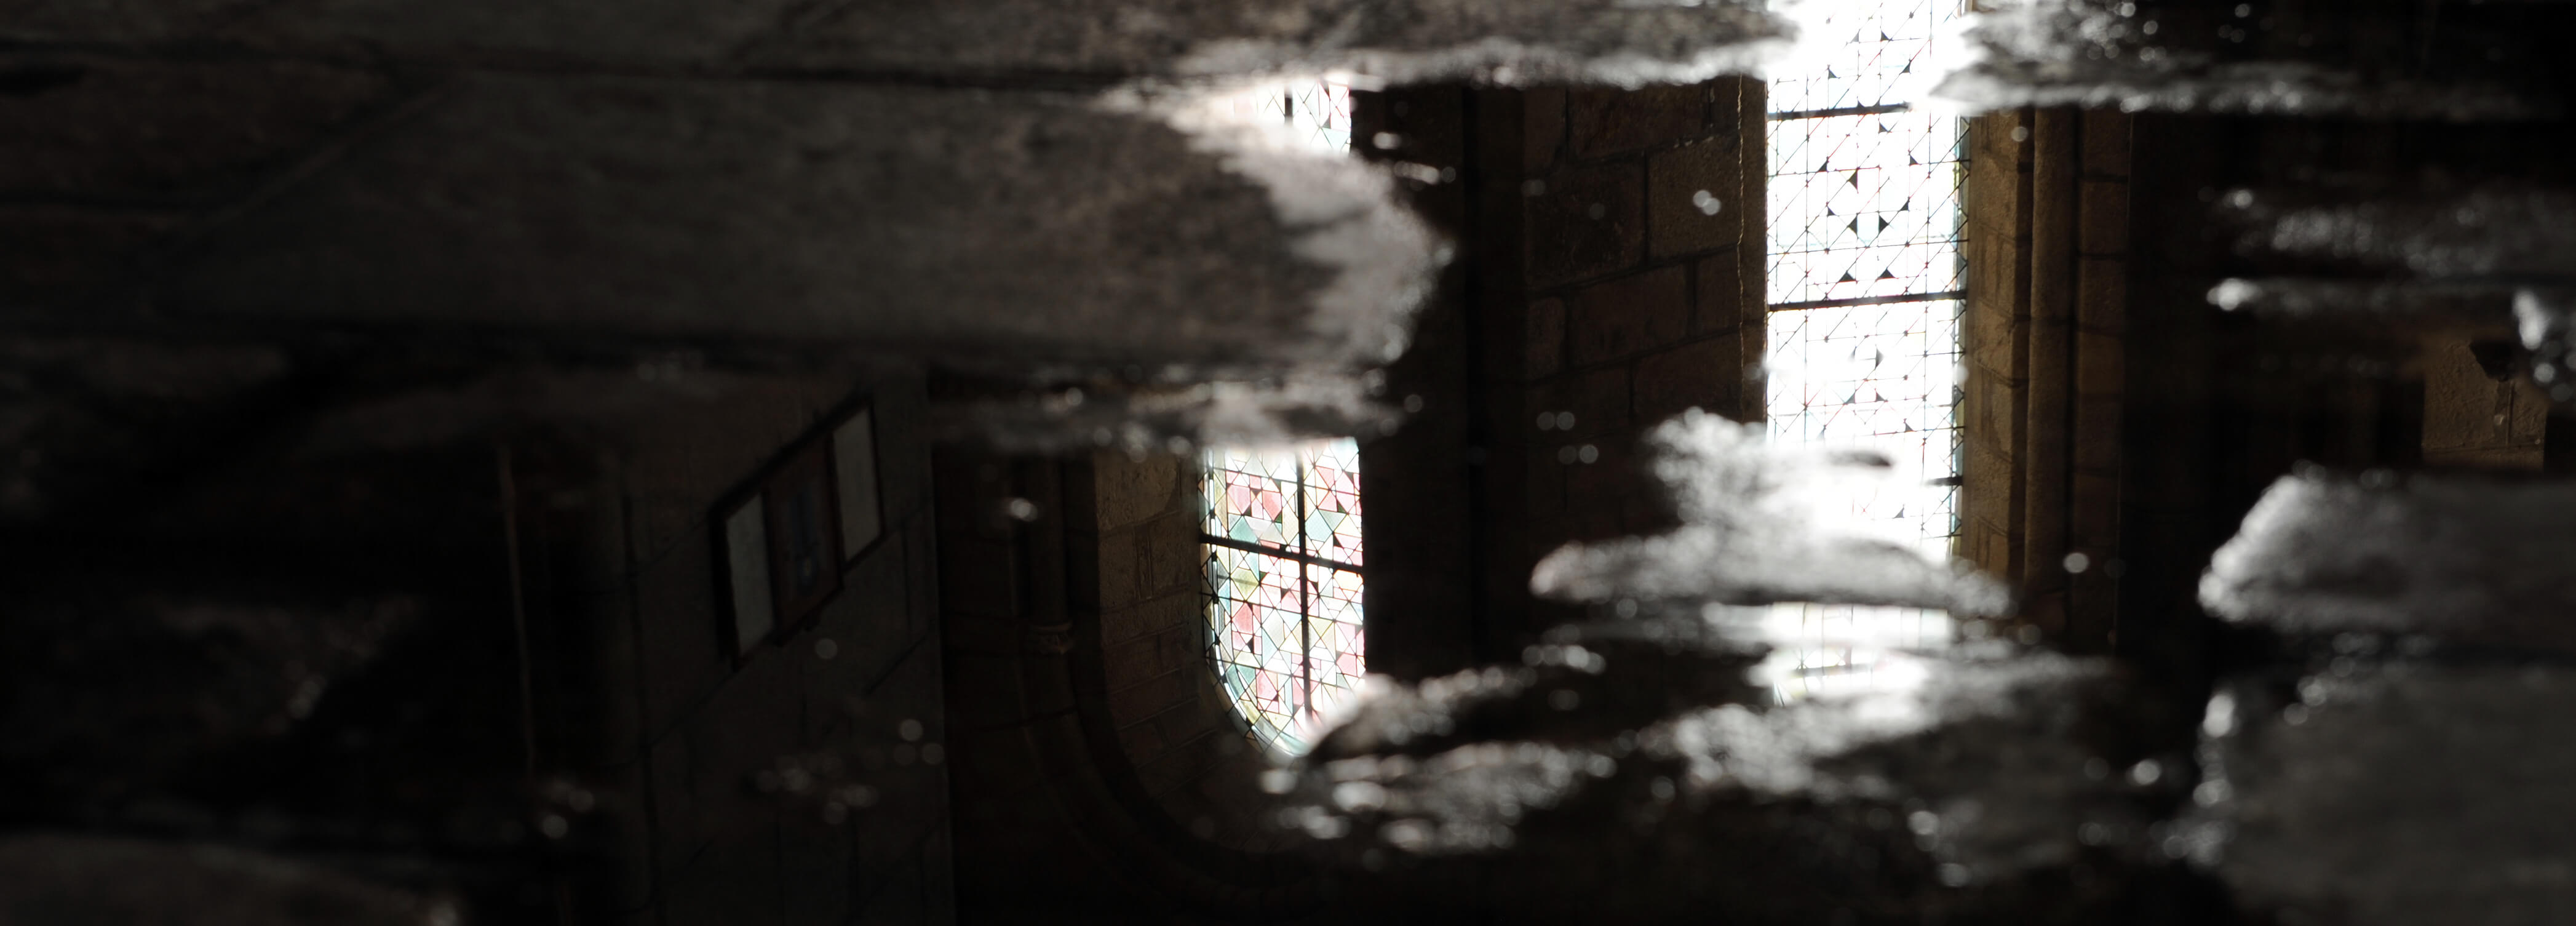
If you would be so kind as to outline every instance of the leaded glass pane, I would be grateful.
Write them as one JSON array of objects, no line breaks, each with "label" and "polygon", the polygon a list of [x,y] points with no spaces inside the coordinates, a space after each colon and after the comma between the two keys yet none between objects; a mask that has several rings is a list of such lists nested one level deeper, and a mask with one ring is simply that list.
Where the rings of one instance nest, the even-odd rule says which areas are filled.
[{"label": "leaded glass pane", "polygon": [[1769,318],[1770,430],[1773,440],[1866,448],[1885,456],[1893,466],[1888,480],[1853,487],[1857,513],[1888,522],[1897,534],[1936,559],[1950,556],[1950,539],[1957,533],[1956,502],[1960,439],[1956,410],[1959,399],[1959,300],[1943,300],[1775,311]]},{"label": "leaded glass pane", "polygon": [[1331,151],[1345,151],[1351,147],[1351,90],[1346,84],[1328,80],[1312,80],[1293,83],[1288,90],[1288,119],[1314,146]]},{"label": "leaded glass pane", "polygon": [[1769,244],[1771,257],[1768,299],[1776,304],[1961,291],[1959,177],[1962,136],[1960,119],[1912,112],[1774,120],[1771,127]]},{"label": "leaded glass pane", "polygon": [[1259,740],[1288,755],[1303,753],[1319,719],[1353,698],[1365,673],[1360,489],[1356,442],[1344,439],[1271,449],[1213,448],[1204,453],[1202,483],[1207,580],[1207,613],[1211,661],[1228,696]]},{"label": "leaded glass pane", "polygon": [[1767,93],[1774,114],[1913,103],[1937,74],[1935,32],[1963,13],[1961,0],[1838,0],[1834,2],[1811,2],[1799,11],[1805,55],[1795,73],[1776,76]]}]

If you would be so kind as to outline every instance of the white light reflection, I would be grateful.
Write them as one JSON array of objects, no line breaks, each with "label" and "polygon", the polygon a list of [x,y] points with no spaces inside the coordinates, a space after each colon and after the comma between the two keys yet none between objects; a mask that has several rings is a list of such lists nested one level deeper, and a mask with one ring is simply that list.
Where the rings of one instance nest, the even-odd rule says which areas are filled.
[{"label": "white light reflection", "polygon": [[[1937,562],[1948,559],[1957,529],[1959,346],[1965,270],[1959,242],[1963,122],[1930,106],[1929,86],[1956,52],[1961,0],[1880,0],[1876,2],[1793,3],[1784,9],[1802,26],[1798,52],[1771,73],[1768,410],[1771,440],[1869,449],[1887,459],[1890,479],[1848,481],[1851,510]],[[1764,621],[1764,637],[1785,644],[1760,671],[1781,703],[1920,683],[1890,651],[1946,647],[1958,629],[1946,611],[1783,602]]]},{"label": "white light reflection", "polygon": [[1957,637],[1957,622],[1945,611],[1922,608],[1785,603],[1763,608],[1710,608],[1741,613],[1742,617],[1710,615],[1712,620],[1758,624],[1757,638],[1782,644],[1750,671],[1752,682],[1770,687],[1775,703],[1788,704],[1812,699],[1909,692],[1920,686],[1925,678],[1924,665],[1904,652],[1942,649]]},{"label": "white light reflection", "polygon": [[[1352,147],[1352,83],[1338,74],[1258,83],[1227,90],[1212,97],[1208,108],[1227,121],[1259,130],[1275,147],[1329,154],[1348,154]],[[1381,141],[1401,142],[1385,132]]]}]

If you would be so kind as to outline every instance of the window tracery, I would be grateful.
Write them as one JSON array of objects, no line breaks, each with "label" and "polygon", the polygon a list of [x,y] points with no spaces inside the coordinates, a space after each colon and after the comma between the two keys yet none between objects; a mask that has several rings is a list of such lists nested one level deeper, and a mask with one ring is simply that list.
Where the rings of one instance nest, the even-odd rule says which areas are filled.
[{"label": "window tracery", "polygon": [[[1964,120],[1917,107],[1934,67],[1937,32],[1963,13],[1961,0],[1885,0],[1824,5],[1810,26],[1844,39],[1770,85],[1767,410],[1772,440],[1867,447],[1893,462],[1892,478],[1859,492],[1855,513],[1883,522],[1929,557],[1948,558],[1958,528],[1960,350],[1965,284],[1960,200],[1965,168]],[[1784,603],[1774,613],[1814,640],[1878,639],[1896,647],[1948,637],[1951,622],[1941,611]],[[1818,646],[1800,652],[1780,683],[1780,697],[1795,698],[1868,674],[1849,647]]]}]

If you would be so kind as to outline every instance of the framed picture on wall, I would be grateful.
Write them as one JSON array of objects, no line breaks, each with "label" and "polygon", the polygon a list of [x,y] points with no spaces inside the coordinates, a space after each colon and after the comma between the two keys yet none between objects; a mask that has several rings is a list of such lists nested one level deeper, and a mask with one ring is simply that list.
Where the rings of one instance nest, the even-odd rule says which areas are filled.
[{"label": "framed picture on wall", "polygon": [[726,510],[721,521],[718,541],[731,616],[728,641],[737,660],[747,656],[754,646],[767,639],[778,624],[772,586],[766,507],[762,495],[755,493]]},{"label": "framed picture on wall", "polygon": [[767,539],[778,634],[790,632],[804,625],[840,587],[842,567],[840,516],[829,453],[824,442],[814,440],[795,452],[783,462],[763,487]]},{"label": "framed picture on wall", "polygon": [[862,405],[849,417],[836,426],[831,434],[832,458],[840,516],[841,548],[844,556],[854,559],[868,551],[882,535],[882,520],[872,407]]},{"label": "framed picture on wall", "polygon": [[873,407],[860,401],[851,412],[827,430],[809,432],[714,512],[719,571],[726,590],[719,597],[729,607],[730,620],[722,622],[725,640],[739,665],[762,642],[779,640],[805,627],[841,589],[844,569],[884,539],[884,530]]}]

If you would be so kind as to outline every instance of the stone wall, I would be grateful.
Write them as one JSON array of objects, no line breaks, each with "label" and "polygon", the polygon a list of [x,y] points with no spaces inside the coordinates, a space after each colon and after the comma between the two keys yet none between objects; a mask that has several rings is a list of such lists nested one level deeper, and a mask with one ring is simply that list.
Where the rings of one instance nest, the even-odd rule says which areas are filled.
[{"label": "stone wall", "polygon": [[1225,920],[1276,916],[1314,908],[1316,883],[1298,859],[1278,857],[1257,775],[1267,764],[1222,694],[1208,661],[1200,584],[1196,473],[1187,458],[1110,452],[1070,460],[1003,456],[961,446],[941,448],[936,466],[943,633],[949,645],[948,704],[953,725],[961,912],[973,921],[1131,921],[1135,916]]},{"label": "stone wall", "polygon": [[2100,651],[2111,644],[2117,621],[2124,407],[2130,225],[2131,120],[2124,113],[2026,108],[1971,120],[1963,250],[1968,262],[1968,303],[1963,333],[1964,394],[1960,414],[1965,442],[1957,555],[2016,584],[2023,621],[2050,639],[2077,650]]},{"label": "stone wall", "polygon": [[[601,869],[575,904],[584,919],[660,923],[953,922],[940,645],[932,623],[935,605],[922,380],[918,373],[876,376],[852,397],[845,380],[823,377],[731,387],[717,401],[672,406],[603,441],[580,484],[549,484],[574,461],[526,459],[520,506],[532,634],[536,642],[540,829],[550,814],[564,819],[570,840],[595,848]],[[846,560],[841,588],[810,621],[736,656],[711,521],[723,501],[761,483],[776,460],[819,439],[863,401],[873,414],[883,514],[880,540]]]},{"label": "stone wall", "polygon": [[1526,386],[1525,421],[1530,551],[1538,556],[1564,542],[1653,532],[1670,518],[1635,464],[1636,439],[1647,427],[1693,406],[1743,421],[1765,414],[1758,372],[1764,350],[1764,96],[1760,81],[1731,78],[1700,85],[1627,91],[1589,89],[1529,91],[1523,172],[1528,339],[1520,364]]},{"label": "stone wall", "polygon": [[2512,340],[2501,337],[2475,342],[2463,337],[2447,337],[2428,342],[2424,348],[2423,462],[2428,465],[2490,469],[2539,470],[2543,467],[2545,438],[2551,416],[2548,394],[2521,369]]},{"label": "stone wall", "polygon": [[1657,531],[1667,520],[1659,489],[1635,465],[1636,438],[1656,421],[1695,406],[1741,419],[1762,415],[1762,390],[1752,377],[1765,346],[1762,320],[1763,84],[1729,77],[1699,85],[1636,90],[1419,88],[1362,96],[1354,120],[1369,156],[1431,167],[1443,180],[1410,186],[1414,208],[1457,241],[1457,258],[1418,321],[1414,347],[1389,369],[1385,398],[1417,412],[1399,432],[1362,443],[1369,499],[1371,670],[1413,679],[1516,656],[1527,637],[1566,614],[1529,596],[1529,570],[1538,558],[1566,541]]},{"label": "stone wall", "polygon": [[[1192,836],[1237,848],[1263,851],[1275,845],[1270,822],[1257,818],[1266,801],[1256,788],[1259,773],[1270,767],[1212,671],[1205,614],[1206,572],[1200,534],[1199,462],[1195,456],[1143,455],[1103,451],[1070,469],[1068,518],[1076,611],[1096,622],[1100,662],[1099,691],[1122,754],[1148,797]],[[1083,580],[1093,575],[1097,585],[1085,589]]]},{"label": "stone wall", "polygon": [[[1370,670],[1406,679],[1512,656],[1535,624],[1524,623],[1529,563],[1561,542],[1657,530],[1667,518],[1658,491],[1634,465],[1636,437],[1656,421],[1695,406],[1738,417],[1761,414],[1759,382],[1747,382],[1761,352],[1761,84],[1728,79],[1698,86],[1637,91],[1410,89],[1358,94],[1355,135],[1367,157],[1427,167],[1407,187],[1413,206],[1457,241],[1456,255],[1405,356],[1387,370],[1381,399],[1415,413],[1396,433],[1362,436],[1368,516]],[[1279,858],[1256,775],[1266,764],[1217,684],[1206,651],[1195,460],[1110,450],[1065,461],[1007,457],[961,447],[941,450],[938,471],[943,625],[949,642],[963,889],[968,918],[1007,917],[1039,908],[1231,917],[1301,909],[1313,887],[1293,862]]]}]

